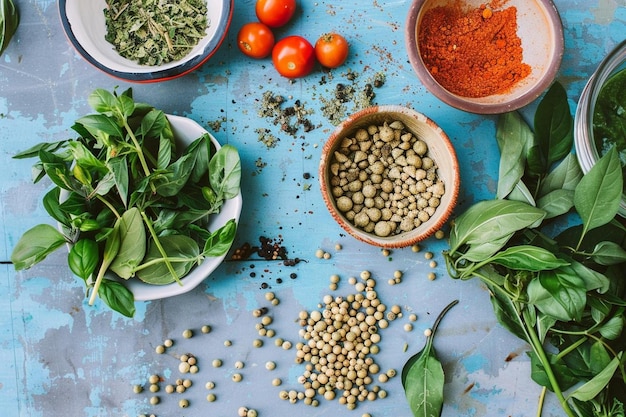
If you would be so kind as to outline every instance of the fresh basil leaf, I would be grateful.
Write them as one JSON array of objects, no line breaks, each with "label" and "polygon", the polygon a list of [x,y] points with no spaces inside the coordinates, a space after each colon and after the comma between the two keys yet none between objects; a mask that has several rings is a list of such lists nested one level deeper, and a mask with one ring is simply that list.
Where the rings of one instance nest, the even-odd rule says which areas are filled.
[{"label": "fresh basil leaf", "polygon": [[570,398],[574,398],[581,401],[591,401],[606,387],[620,364],[622,354],[621,352],[618,356],[614,357],[612,361],[599,373],[585,384],[577,388],[570,394]]},{"label": "fresh basil leaf", "polygon": [[619,315],[614,316],[601,326],[599,330],[600,334],[606,339],[611,340],[617,340],[622,334],[624,328],[625,320],[623,316],[623,308]]},{"label": "fresh basil leaf", "polygon": [[102,89],[95,89],[88,97],[88,104],[97,112],[110,115],[116,106],[117,100],[116,96],[112,93],[106,90]]},{"label": "fresh basil leaf", "polygon": [[123,94],[117,97],[117,103],[115,109],[119,113],[120,121],[130,118],[133,114],[135,110],[135,104],[133,98],[127,95]]},{"label": "fresh basil leaf", "polygon": [[476,245],[497,240],[537,223],[543,219],[546,213],[544,211],[520,202],[505,200],[489,200],[476,203],[456,219],[450,235],[450,253],[454,254],[463,245]]},{"label": "fresh basil leaf", "polygon": [[604,275],[590,268],[579,262],[572,260],[569,266],[560,268],[569,274],[577,276],[584,281],[586,291],[592,291],[596,290],[601,293],[605,293],[609,289],[610,283],[609,279]]},{"label": "fresh basil leaf", "polygon": [[27,269],[46,258],[51,253],[66,243],[65,236],[53,227],[47,224],[41,224],[35,226],[24,233],[15,246],[11,255],[11,260],[16,270],[20,270]]},{"label": "fresh basil leaf", "polygon": [[499,174],[496,198],[502,199],[511,193],[523,176],[526,161],[525,156],[526,147],[531,139],[533,134],[528,125],[522,118],[518,112],[509,112],[501,115],[498,120],[496,128],[496,138],[501,153],[499,168]]},{"label": "fresh basil leaf", "polygon": [[556,319],[566,322],[573,320],[580,320],[586,304],[586,292],[585,283],[583,279],[574,274],[561,270],[548,270],[546,271],[541,271],[538,276],[529,283],[527,289],[528,299],[528,303],[536,306],[539,311]]},{"label": "fresh basil leaf", "polygon": [[42,201],[44,207],[47,213],[55,220],[65,226],[69,226],[70,220],[65,211],[61,209],[60,204],[60,187],[53,187],[50,191],[45,194]]},{"label": "fresh basil leaf", "polygon": [[159,140],[159,146],[157,158],[157,162],[156,166],[157,170],[163,170],[167,168],[167,166],[171,163],[173,148],[172,142],[168,139],[161,136]]},{"label": "fresh basil leaf", "polygon": [[109,171],[98,181],[92,193],[92,194],[96,194],[104,196],[112,189],[117,186],[116,179],[116,173],[112,171]]},{"label": "fresh basil leaf", "polygon": [[567,98],[567,94],[561,83],[555,82],[549,89],[540,102],[535,112],[534,125],[534,130],[543,155],[547,165],[545,167],[546,170],[555,162],[565,157],[571,150],[573,142],[573,119]]},{"label": "fresh basil leaf", "polygon": [[0,0],[0,54],[5,50],[18,27],[20,18],[19,13],[12,0]]},{"label": "fresh basil leaf", "polygon": [[569,153],[542,181],[539,191],[539,197],[544,196],[555,190],[569,190],[573,191],[582,178],[583,174],[575,155],[573,153]]},{"label": "fresh basil leaf", "polygon": [[144,138],[144,140],[150,138],[159,138],[161,135],[161,133],[169,122],[168,121],[165,115],[161,110],[152,109],[142,118],[138,133],[138,135]]},{"label": "fresh basil leaf", "polygon": [[118,195],[124,207],[128,207],[128,198],[130,182],[128,171],[128,162],[126,156],[112,158],[107,161],[107,165],[118,193]]},{"label": "fresh basil leaf", "polygon": [[[576,375],[571,370],[569,366],[561,360],[560,361],[556,355],[549,352],[545,352],[548,359],[550,367],[554,373],[560,388],[564,390],[572,387],[579,381]],[[530,351],[528,354],[531,360],[531,379],[538,384],[547,388],[553,392],[552,384],[546,373],[544,365],[534,352]]]},{"label": "fresh basil leaf", "polygon": [[140,212],[135,206],[123,213],[119,225],[120,248],[115,258],[110,266],[110,270],[114,272],[120,277],[124,279],[128,279],[134,276],[136,267],[140,264],[144,257],[146,252],[147,239],[146,232]]},{"label": "fresh basil leaf", "polygon": [[211,157],[211,152],[212,146],[210,136],[207,134],[203,134],[202,136],[191,143],[186,150],[185,153],[193,153],[195,156],[195,162],[193,171],[191,177],[191,182],[197,184],[204,180],[208,179],[206,174],[209,170],[209,164]]},{"label": "fresh basil leaf", "polygon": [[99,260],[98,245],[94,240],[88,239],[79,239],[71,248],[68,254],[68,264],[71,271],[76,275],[86,281],[88,281],[98,266]]},{"label": "fresh basil leaf", "polygon": [[616,243],[609,241],[600,242],[596,245],[592,254],[592,259],[597,263],[601,265],[615,265],[621,263],[626,262],[626,250]]},{"label": "fresh basil leaf", "polygon": [[192,239],[183,235],[168,235],[159,238],[160,243],[168,258],[177,276],[173,277],[164,260],[157,246],[153,242],[150,246],[144,260],[144,264],[149,264],[149,266],[138,269],[136,275],[143,281],[150,284],[162,285],[171,283],[185,276],[198,261],[200,253],[197,243]]},{"label": "fresh basil leaf", "polygon": [[83,215],[88,214],[89,210],[85,197],[75,192],[70,192],[67,197],[60,205],[60,210],[63,212],[76,217]]},{"label": "fresh basil leaf", "polygon": [[122,129],[112,118],[102,114],[95,114],[82,117],[75,122],[80,124],[96,138],[103,139],[105,134],[106,135],[124,139],[125,135]]},{"label": "fresh basil leaf", "polygon": [[52,153],[56,152],[59,149],[66,145],[67,140],[63,140],[55,142],[45,142],[37,144],[30,148],[23,151],[19,152],[12,157],[15,159],[23,159],[37,157],[42,150]]},{"label": "fresh basil leaf", "polygon": [[411,357],[403,367],[401,375],[401,380],[411,411],[415,417],[436,416],[440,416],[444,401],[443,390],[445,381],[445,377],[442,365],[437,358],[433,344],[435,333],[442,318],[452,307],[458,303],[458,300],[449,304],[437,318],[433,326],[431,335],[428,338],[424,349]]},{"label": "fresh basil leaf", "polygon": [[190,176],[195,162],[195,155],[191,154],[188,154],[183,156],[170,165],[164,172],[161,172],[154,176],[153,184],[156,186],[156,191],[160,196],[167,197],[172,197],[177,195],[182,189],[184,187]]},{"label": "fresh basil leaf", "polygon": [[134,303],[134,296],[130,290],[129,290],[121,283],[106,279],[102,281],[98,291],[98,295],[110,308],[127,317],[133,317],[136,310]]},{"label": "fresh basil leaf", "polygon": [[519,201],[535,207],[537,204],[531,192],[526,185],[522,180],[520,180],[506,198],[513,201]]},{"label": "fresh basil leaf", "polygon": [[97,158],[85,145],[78,141],[68,141],[68,147],[72,154],[75,164],[86,169],[91,172],[91,171],[95,171],[101,173],[107,173],[107,168],[104,162]]},{"label": "fresh basil leaf", "polygon": [[569,212],[574,206],[574,191],[563,189],[557,189],[546,194],[537,201],[537,207],[546,211],[546,219],[553,218]]},{"label": "fresh basil leaf", "polygon": [[495,254],[499,250],[503,248],[515,233],[510,234],[491,241],[486,241],[481,244],[475,244],[468,247],[462,255],[462,258],[471,262],[481,262],[485,261]]},{"label": "fresh basil leaf", "polygon": [[587,231],[606,224],[614,218],[618,211],[623,189],[623,181],[621,165],[614,146],[609,152],[599,159],[586,175],[585,174],[575,189],[574,201],[576,209],[580,215],[583,222],[583,226],[582,236],[584,237]]},{"label": "fresh basil leaf", "polygon": [[210,235],[210,236],[206,241],[203,252],[203,255],[209,257],[215,257],[223,255],[230,249],[235,238],[237,227],[235,220],[231,219],[221,227]]},{"label": "fresh basil leaf", "polygon": [[530,271],[538,271],[555,269],[559,267],[569,265],[569,262],[558,258],[552,253],[545,249],[530,245],[519,245],[510,247],[498,253],[491,258],[491,262],[497,264],[504,266],[511,269]]},{"label": "fresh basil leaf", "polygon": [[241,170],[241,164],[239,155],[237,149],[231,145],[226,144],[220,148],[212,158],[209,164],[209,181],[211,186],[216,193],[219,199],[231,199],[238,195],[240,190]]}]

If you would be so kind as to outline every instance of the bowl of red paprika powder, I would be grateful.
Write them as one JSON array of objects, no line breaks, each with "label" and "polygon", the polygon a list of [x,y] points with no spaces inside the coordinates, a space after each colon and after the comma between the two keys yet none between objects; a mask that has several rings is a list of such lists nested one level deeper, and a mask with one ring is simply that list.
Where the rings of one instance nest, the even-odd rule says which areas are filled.
[{"label": "bowl of red paprika powder", "polygon": [[405,42],[410,62],[423,85],[433,94],[445,103],[462,110],[479,114],[498,114],[519,109],[539,97],[552,83],[559,69],[562,58],[564,45],[562,23],[557,10],[551,0],[495,0],[488,2],[477,0],[413,0],[406,22]]}]

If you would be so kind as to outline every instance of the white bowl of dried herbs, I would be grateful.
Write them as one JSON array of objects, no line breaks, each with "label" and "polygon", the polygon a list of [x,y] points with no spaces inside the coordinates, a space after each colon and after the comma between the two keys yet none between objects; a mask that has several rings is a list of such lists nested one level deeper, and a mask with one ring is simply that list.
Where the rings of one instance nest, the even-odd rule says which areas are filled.
[{"label": "white bowl of dried herbs", "polygon": [[217,50],[226,36],[232,18],[233,0],[210,1],[204,0],[165,0],[161,1],[145,0],[128,2],[123,0],[60,0],[58,4],[61,22],[69,41],[83,58],[97,68],[114,77],[133,82],[157,82],[180,77],[202,66]]},{"label": "white bowl of dried herbs", "polygon": [[120,93],[97,89],[89,97],[89,103],[96,112],[79,118],[71,128],[79,135],[76,139],[39,143],[13,157],[18,158],[36,158],[32,181],[50,180],[53,186],[43,197],[43,206],[59,227],[46,224],[36,225],[24,233],[13,249],[11,260],[16,270],[28,269],[43,260],[53,251],[69,246],[68,267],[76,276],[84,281],[90,306],[99,298],[116,312],[133,317],[135,300],[154,300],[181,294],[194,289],[221,265],[234,240],[242,207],[240,187],[241,165],[238,149],[228,144],[222,145],[195,121],[184,117],[168,115],[149,105],[134,101],[130,89]]}]

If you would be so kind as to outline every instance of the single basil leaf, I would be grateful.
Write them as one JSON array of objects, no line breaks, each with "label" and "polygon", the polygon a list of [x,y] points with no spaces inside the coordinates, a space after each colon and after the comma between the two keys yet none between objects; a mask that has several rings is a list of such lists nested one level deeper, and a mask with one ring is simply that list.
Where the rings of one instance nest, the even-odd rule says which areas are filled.
[{"label": "single basil leaf", "polygon": [[575,275],[582,279],[585,284],[586,291],[592,291],[596,290],[601,293],[605,293],[610,288],[610,280],[604,275],[590,268],[579,262],[572,260],[570,266],[560,268],[571,275]]},{"label": "single basil leaf", "polygon": [[124,138],[125,136],[122,129],[112,118],[102,114],[96,114],[92,115],[89,115],[82,117],[75,122],[80,124],[96,138],[102,138],[103,133],[107,135],[119,138]]},{"label": "single basil leaf", "polygon": [[25,150],[18,153],[13,156],[14,159],[24,159],[29,158],[38,157],[41,150],[53,153],[62,147],[66,144],[67,140],[63,140],[55,142],[45,142],[37,144],[30,148]]},{"label": "single basil leaf", "polygon": [[128,205],[129,182],[128,163],[126,156],[119,157],[111,158],[107,163],[109,171],[112,175],[112,178],[118,193],[120,199],[126,208]]},{"label": "single basil leaf", "polygon": [[110,308],[127,317],[133,317],[136,310],[134,303],[134,296],[130,290],[120,283],[107,279],[103,279],[98,290],[98,295]]},{"label": "single basil leaf", "polygon": [[171,161],[172,157],[173,147],[172,142],[168,139],[161,136],[159,140],[159,146],[157,160],[157,164],[156,166],[157,170],[163,170],[167,168]]},{"label": "single basil leaf", "polygon": [[573,142],[573,120],[567,98],[566,91],[560,83],[555,82],[546,93],[540,102],[535,112],[534,125],[534,130],[546,162],[546,169],[555,162],[565,157],[571,150]]},{"label": "single basil leaf", "polygon": [[11,260],[16,270],[20,270],[27,269],[46,258],[45,257],[66,243],[65,236],[52,226],[47,224],[40,224],[26,231],[19,240],[13,250],[11,256]]},{"label": "single basil leaf", "polygon": [[443,389],[445,381],[445,377],[442,365],[437,358],[433,346],[434,336],[440,322],[445,315],[452,307],[458,303],[457,299],[447,306],[437,318],[433,326],[431,334],[428,338],[424,349],[410,358],[403,367],[401,375],[401,380],[411,411],[415,417],[423,417],[440,416],[443,405]]},{"label": "single basil leaf", "polygon": [[544,314],[540,312],[537,312],[537,318],[535,326],[537,330],[537,334],[541,342],[545,342],[546,337],[551,328],[556,324],[557,320],[553,317]]},{"label": "single basil leaf", "polygon": [[581,401],[591,401],[606,387],[612,378],[620,363],[622,352],[618,356],[614,357],[612,361],[599,373],[583,385],[574,390],[570,395],[570,398],[574,398]]},{"label": "single basil leaf", "polygon": [[185,151],[185,153],[191,153],[195,155],[195,161],[194,168],[191,175],[191,181],[195,184],[207,179],[207,173],[209,170],[209,165],[211,157],[211,152],[212,146],[210,136],[207,134],[203,134],[202,136],[191,143]]},{"label": "single basil leaf", "polygon": [[88,104],[97,112],[105,114],[111,114],[117,102],[117,99],[114,94],[104,89],[99,88],[93,91],[88,97]]},{"label": "single basil leaf", "polygon": [[522,180],[520,180],[506,198],[509,200],[522,202],[532,206],[538,206],[531,192],[526,185]]},{"label": "single basil leaf", "polygon": [[71,271],[76,275],[86,281],[88,281],[98,266],[99,259],[98,244],[94,241],[90,239],[80,239],[72,246],[68,254],[68,264]]},{"label": "single basil leaf", "polygon": [[130,278],[134,275],[136,267],[140,264],[145,255],[147,242],[146,232],[142,218],[138,208],[133,207],[122,214],[119,224],[119,235],[121,243],[118,253],[110,266],[110,270],[114,272],[119,276],[124,279]]},{"label": "single basil leaf", "polygon": [[115,109],[119,112],[120,120],[128,119],[132,116],[135,110],[135,105],[134,101],[132,97],[128,95],[123,94],[117,97],[117,103]]},{"label": "single basil leaf", "polygon": [[528,298],[528,303],[536,306],[538,310],[545,314],[562,321],[567,322],[573,320],[580,320],[586,304],[586,292],[585,283],[583,279],[574,274],[561,270],[549,270],[545,271],[541,271],[538,276],[529,283],[527,288]]},{"label": "single basil leaf", "polygon": [[241,170],[241,164],[239,155],[237,149],[231,145],[228,144],[221,147],[211,159],[209,166],[209,181],[211,186],[216,193],[219,199],[231,199],[238,195],[240,190]]},{"label": "single basil leaf", "polygon": [[533,134],[528,125],[522,118],[518,112],[509,112],[501,115],[498,120],[496,128],[496,137],[501,156],[500,160],[498,184],[496,198],[502,199],[511,193],[524,174],[525,162],[525,150]]},{"label": "single basil leaf", "polygon": [[150,284],[162,285],[171,283],[185,276],[198,261],[200,253],[197,243],[192,239],[183,235],[167,235],[159,238],[160,243],[178,277],[173,277],[162,257],[160,252],[154,243],[151,244],[144,260],[144,264],[150,265],[137,270],[136,275],[143,281]]},{"label": "single basil leaf", "polygon": [[621,263],[626,261],[626,250],[616,243],[609,241],[603,241],[596,245],[592,254],[592,259],[597,263],[601,265],[613,265]]},{"label": "single basil leaf", "polygon": [[235,220],[231,218],[227,223],[211,234],[211,236],[206,240],[203,252],[203,255],[209,257],[215,257],[223,255],[230,249],[234,240],[237,228]]},{"label": "single basil leaf", "polygon": [[116,179],[114,171],[110,171],[102,177],[98,182],[93,190],[93,194],[105,195],[112,189],[116,186]]},{"label": "single basil leaf", "polygon": [[585,174],[575,189],[574,201],[576,209],[580,215],[583,222],[583,228],[582,237],[587,231],[606,224],[614,218],[618,211],[623,189],[623,182],[621,165],[614,146],[609,152],[599,159],[586,175]]},{"label": "single basil leaf", "polygon": [[18,27],[20,18],[18,11],[12,0],[0,0],[0,54],[5,50]]},{"label": "single basil leaf", "polygon": [[543,219],[546,212],[521,202],[505,200],[488,200],[476,203],[456,219],[450,237],[450,253],[452,254],[463,245],[476,245],[497,240],[537,223]]},{"label": "single basil leaf", "polygon": [[574,153],[570,153],[542,180],[538,196],[544,196],[553,191],[558,190],[569,190],[573,191],[576,187],[583,175],[582,171]]},{"label": "single basil leaf", "polygon": [[546,211],[546,219],[553,218],[569,212],[574,205],[574,191],[563,189],[557,189],[546,194],[537,201],[537,207]]},{"label": "single basil leaf", "polygon": [[138,135],[144,138],[144,141],[147,138],[159,138],[161,135],[161,133],[169,122],[162,110],[152,109],[142,118],[138,133]]},{"label": "single basil leaf", "polygon": [[623,309],[619,315],[614,316],[601,326],[599,330],[600,334],[605,338],[609,340],[617,340],[622,334],[624,328],[624,324]]},{"label": "single basil leaf", "polygon": [[85,197],[75,192],[70,192],[67,197],[60,205],[60,209],[63,212],[76,217],[83,215],[89,211]]},{"label": "single basil leaf", "polygon": [[160,172],[156,175],[154,175],[154,183],[158,194],[164,197],[171,197],[177,195],[182,189],[184,187],[190,176],[195,162],[195,155],[191,154],[183,155],[183,156],[170,165],[164,172]]},{"label": "single basil leaf", "polygon": [[487,241],[481,244],[476,244],[468,247],[462,256],[462,258],[467,260],[471,262],[481,262],[486,260],[495,254],[499,250],[504,247],[509,240],[513,235],[513,233],[491,241]]},{"label": "single basil leaf", "polygon": [[558,258],[552,253],[545,249],[530,245],[511,246],[505,250],[498,253],[491,258],[491,262],[504,266],[510,269],[533,271],[538,271],[554,269],[563,266],[569,265],[569,262]]},{"label": "single basil leaf", "polygon": [[45,194],[42,201],[44,207],[46,211],[53,219],[66,226],[70,225],[70,220],[65,211],[61,209],[60,204],[60,187],[53,187],[50,191]]}]

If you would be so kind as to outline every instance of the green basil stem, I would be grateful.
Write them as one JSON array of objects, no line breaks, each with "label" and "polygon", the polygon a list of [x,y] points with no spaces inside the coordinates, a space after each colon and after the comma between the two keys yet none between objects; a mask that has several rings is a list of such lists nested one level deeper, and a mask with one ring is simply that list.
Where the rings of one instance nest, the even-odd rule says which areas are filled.
[{"label": "green basil stem", "polygon": [[526,308],[522,313],[527,334],[530,336],[531,345],[541,362],[543,366],[554,393],[560,403],[562,408],[569,417],[576,417],[576,415],[570,407],[559,385],[543,347],[534,329],[526,325],[526,323],[531,322],[530,317],[528,317],[528,310]]},{"label": "green basil stem", "polygon": [[540,394],[538,404],[537,413],[536,417],[541,417],[544,403],[547,392],[547,387],[544,386]]},{"label": "green basil stem", "polygon": [[[124,126],[128,133],[134,145],[143,170],[146,177],[150,177],[151,173],[146,161],[145,156],[140,145],[131,128],[126,118],[124,116],[123,120]],[[156,189],[155,185],[151,182],[149,182],[152,192],[156,194]]]},{"label": "green basil stem", "polygon": [[[524,332],[527,340],[543,366],[553,391],[560,403],[562,408],[569,417],[576,417],[576,415],[571,409],[559,385],[553,370],[547,357],[542,344],[534,328],[528,325],[532,321],[528,314],[528,309],[520,307],[518,303],[515,308],[516,318]],[[477,270],[472,273],[486,283],[492,288],[502,291],[506,297],[510,299],[511,295],[490,279],[486,275],[480,274]],[[538,415],[541,415],[541,407],[538,411]]]},{"label": "green basil stem", "polygon": [[[168,262],[173,263],[179,263],[188,262],[193,258],[177,257],[164,257],[157,259],[153,259],[137,266],[133,271],[140,271],[148,267],[162,263]],[[196,262],[200,262],[204,257],[200,256],[196,258]]]},{"label": "green basil stem", "polygon": [[105,199],[104,197],[99,194],[96,194],[96,198],[99,200],[109,208],[113,213],[116,217],[117,219],[121,218],[121,216],[118,211],[114,208],[112,204]]},{"label": "green basil stem", "polygon": [[177,283],[182,286],[182,282],[173,267],[155,231],[150,220],[142,210],[141,215],[149,231],[153,238],[154,243],[163,258],[163,262],[165,262],[166,266],[170,272],[172,276]]}]

